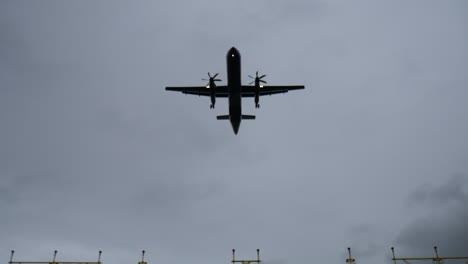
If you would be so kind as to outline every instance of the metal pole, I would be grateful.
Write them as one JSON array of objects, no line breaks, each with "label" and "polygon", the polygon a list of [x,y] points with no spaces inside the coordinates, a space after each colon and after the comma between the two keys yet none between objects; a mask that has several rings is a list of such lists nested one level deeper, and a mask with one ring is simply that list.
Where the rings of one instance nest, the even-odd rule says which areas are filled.
[{"label": "metal pole", "polygon": [[12,250],[11,249],[10,264],[12,262],[14,253],[16,251]]},{"label": "metal pole", "polygon": [[435,253],[437,258],[439,259],[438,251],[437,250],[437,246],[434,246]]},{"label": "metal pole", "polygon": [[434,250],[436,255],[436,258],[434,262],[437,264],[441,264],[442,263],[440,258],[439,257],[437,249],[437,246],[434,246]]},{"label": "metal pole", "polygon": [[393,260],[394,264],[396,264],[396,259],[394,249],[394,247],[391,247],[392,254],[393,256]]}]

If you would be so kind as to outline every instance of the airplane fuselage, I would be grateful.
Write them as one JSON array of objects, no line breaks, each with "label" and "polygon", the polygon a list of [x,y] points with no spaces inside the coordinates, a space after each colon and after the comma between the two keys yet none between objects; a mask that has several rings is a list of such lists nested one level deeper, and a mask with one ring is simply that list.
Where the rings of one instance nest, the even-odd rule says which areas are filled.
[{"label": "airplane fuselage", "polygon": [[234,131],[237,134],[241,121],[242,117],[241,102],[241,62],[240,53],[233,47],[228,51],[227,56],[227,69],[228,81],[229,115],[230,121]]}]

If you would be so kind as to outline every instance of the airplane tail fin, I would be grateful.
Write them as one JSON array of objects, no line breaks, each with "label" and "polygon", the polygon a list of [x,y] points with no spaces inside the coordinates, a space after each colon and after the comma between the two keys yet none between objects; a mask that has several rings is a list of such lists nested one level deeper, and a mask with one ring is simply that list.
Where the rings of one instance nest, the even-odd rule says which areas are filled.
[{"label": "airplane tail fin", "polygon": [[256,118],[255,115],[242,115],[242,118],[243,120],[246,119],[254,120]]}]

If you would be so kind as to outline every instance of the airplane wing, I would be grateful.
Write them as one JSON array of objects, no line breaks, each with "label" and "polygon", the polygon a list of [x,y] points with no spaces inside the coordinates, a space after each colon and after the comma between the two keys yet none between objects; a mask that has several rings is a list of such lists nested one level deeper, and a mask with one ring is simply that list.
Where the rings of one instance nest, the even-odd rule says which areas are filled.
[{"label": "airplane wing", "polygon": [[[189,94],[201,96],[210,96],[211,94],[211,88],[204,86],[190,86],[188,87],[166,87],[166,90],[170,91],[174,91],[181,92],[185,94]],[[216,97],[228,97],[228,90],[227,86],[216,86],[215,91],[215,93]]]},{"label": "airplane wing", "polygon": [[[261,96],[265,95],[269,95],[281,93],[286,93],[291,90],[304,89],[304,85],[291,85],[287,86],[261,86],[259,91],[259,95]],[[242,86],[242,97],[254,97],[256,92],[256,90],[255,86],[254,86],[248,85],[250,86]]]}]

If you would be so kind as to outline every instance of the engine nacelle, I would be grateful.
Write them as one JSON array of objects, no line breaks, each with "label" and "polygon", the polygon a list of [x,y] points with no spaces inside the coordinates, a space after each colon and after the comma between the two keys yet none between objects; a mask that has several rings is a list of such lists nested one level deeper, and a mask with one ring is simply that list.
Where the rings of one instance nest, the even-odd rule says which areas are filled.
[{"label": "engine nacelle", "polygon": [[214,109],[216,101],[216,86],[215,82],[220,81],[222,80],[220,79],[216,79],[218,73],[217,73],[213,76],[212,77],[208,71],[208,75],[209,79],[201,79],[204,80],[208,80],[209,82],[207,88],[211,89],[210,90],[211,103],[210,108],[210,109]]},{"label": "engine nacelle", "polygon": [[260,79],[257,77],[255,80],[255,108],[260,108],[259,102],[260,92]]},{"label": "engine nacelle", "polygon": [[265,83],[267,82],[261,79],[267,75],[258,76],[258,72],[257,70],[255,78],[249,75],[250,79],[251,78],[255,80],[250,83],[250,84],[255,83],[255,108],[260,108],[259,101],[260,94],[260,90],[261,88],[260,83]]},{"label": "engine nacelle", "polygon": [[214,80],[211,85],[210,83],[210,92],[211,102],[210,109],[214,109],[215,108],[216,98],[216,86],[214,82]]},{"label": "engine nacelle", "polygon": [[260,82],[258,78],[255,81],[255,108],[259,108],[260,107],[259,103],[260,91]]},{"label": "engine nacelle", "polygon": [[215,103],[216,101],[215,96],[211,96],[211,102],[210,109],[214,109],[215,107]]}]

